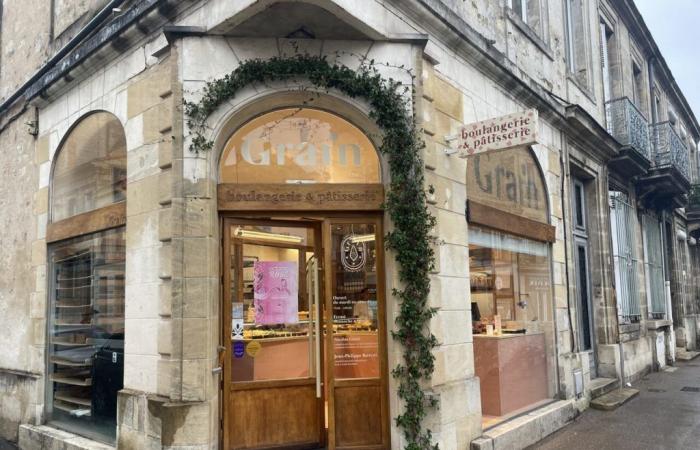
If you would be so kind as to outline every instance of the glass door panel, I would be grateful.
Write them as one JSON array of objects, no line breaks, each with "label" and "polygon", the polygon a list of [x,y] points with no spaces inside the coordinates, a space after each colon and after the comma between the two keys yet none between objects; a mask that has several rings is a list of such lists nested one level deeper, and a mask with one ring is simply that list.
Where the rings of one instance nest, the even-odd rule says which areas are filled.
[{"label": "glass door panel", "polygon": [[335,379],[355,378],[375,378],[380,376],[379,351],[378,337],[376,228],[374,224],[332,224],[331,229],[333,274],[331,280],[332,295],[331,299],[332,307],[333,343],[334,350],[333,365]]},{"label": "glass door panel", "polygon": [[313,230],[301,228],[243,225],[237,225],[231,230],[233,239],[232,257],[238,260],[232,267],[231,337],[232,343],[232,359],[231,382],[241,382],[315,377],[313,332],[314,326],[311,320],[306,270],[308,260],[313,257]]}]

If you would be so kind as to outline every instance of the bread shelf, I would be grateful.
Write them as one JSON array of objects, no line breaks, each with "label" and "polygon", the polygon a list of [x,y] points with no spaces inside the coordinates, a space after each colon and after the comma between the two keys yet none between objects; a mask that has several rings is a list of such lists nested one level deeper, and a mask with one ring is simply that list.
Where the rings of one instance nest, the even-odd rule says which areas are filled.
[{"label": "bread shelf", "polygon": [[54,397],[57,400],[61,400],[61,401],[78,405],[91,406],[91,399],[73,396],[66,394],[59,393],[57,392]]},{"label": "bread shelf", "polygon": [[91,409],[78,406],[62,401],[58,400],[54,400],[53,407],[67,412],[73,415],[80,417],[87,417],[91,416]]},{"label": "bread shelf", "polygon": [[92,377],[82,378],[61,376],[54,374],[51,376],[51,380],[56,383],[58,383],[79,386],[92,386]]}]

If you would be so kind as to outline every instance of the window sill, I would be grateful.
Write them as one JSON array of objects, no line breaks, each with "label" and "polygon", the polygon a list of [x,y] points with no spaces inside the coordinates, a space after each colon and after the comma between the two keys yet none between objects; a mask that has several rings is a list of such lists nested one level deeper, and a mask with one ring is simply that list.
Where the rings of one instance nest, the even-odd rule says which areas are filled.
[{"label": "window sill", "polygon": [[513,12],[508,6],[504,7],[506,17],[514,24],[519,31],[523,34],[552,61],[554,61],[554,56],[552,51],[548,44],[532,30],[532,28]]}]

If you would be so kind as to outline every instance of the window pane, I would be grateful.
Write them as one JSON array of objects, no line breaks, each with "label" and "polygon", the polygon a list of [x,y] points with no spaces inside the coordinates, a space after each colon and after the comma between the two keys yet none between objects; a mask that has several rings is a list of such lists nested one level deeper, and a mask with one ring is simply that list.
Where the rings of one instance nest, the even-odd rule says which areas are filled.
[{"label": "window pane", "polygon": [[469,268],[470,272],[472,329],[474,338],[474,359],[475,371],[480,380],[483,426],[490,426],[547,402],[555,395],[554,327],[549,252],[546,244],[512,236],[503,233],[469,226]]},{"label": "window pane", "polygon": [[113,439],[115,434],[117,393],[122,387],[123,380],[124,328],[124,284],[125,238],[124,228],[120,228],[62,242],[51,246],[49,252],[51,286],[52,290],[49,321],[49,386],[47,390],[50,418],[54,421]]},{"label": "window pane", "polygon": [[268,113],[249,122],[236,131],[226,144],[221,162],[221,183],[380,183],[379,159],[372,143],[357,127],[337,116],[323,111],[304,108],[289,108]]},{"label": "window pane", "polygon": [[231,227],[232,239],[231,333],[232,377],[233,382],[302,378],[313,376],[315,343],[313,333],[313,292],[316,287],[308,283],[313,273],[306,268],[314,257],[314,234],[312,229],[303,228],[242,225]]},{"label": "window pane", "polygon": [[574,186],[574,194],[575,212],[576,226],[583,229],[585,228],[584,211],[584,207],[583,203],[584,197],[583,189],[582,185],[576,183]]},{"label": "window pane", "polygon": [[332,224],[332,231],[332,314],[333,341],[334,353],[334,373],[336,378],[357,378],[380,377],[378,330],[377,265],[375,226],[371,224]]},{"label": "window pane", "polygon": [[585,4],[584,0],[567,0],[567,25],[568,31],[567,35],[569,46],[569,67],[572,73],[579,83],[587,87],[589,86],[587,46],[587,28],[586,16],[584,8]]},{"label": "window pane", "polygon": [[117,118],[108,113],[94,113],[82,120],[71,132],[59,150],[53,173],[52,208],[52,221],[58,221],[82,213],[97,209],[125,199],[126,187],[126,138],[121,124]]}]

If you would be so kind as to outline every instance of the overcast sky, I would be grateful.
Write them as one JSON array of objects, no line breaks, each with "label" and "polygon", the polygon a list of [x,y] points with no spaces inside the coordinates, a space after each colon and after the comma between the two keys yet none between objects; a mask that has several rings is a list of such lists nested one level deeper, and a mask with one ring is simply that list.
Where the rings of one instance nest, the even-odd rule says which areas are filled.
[{"label": "overcast sky", "polygon": [[674,76],[699,121],[700,119],[700,0],[634,0]]}]

